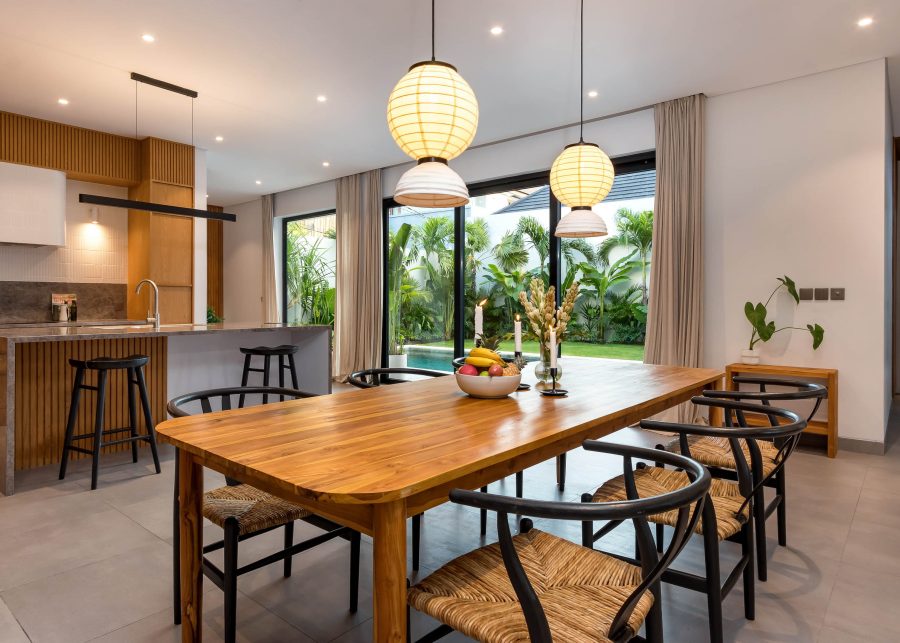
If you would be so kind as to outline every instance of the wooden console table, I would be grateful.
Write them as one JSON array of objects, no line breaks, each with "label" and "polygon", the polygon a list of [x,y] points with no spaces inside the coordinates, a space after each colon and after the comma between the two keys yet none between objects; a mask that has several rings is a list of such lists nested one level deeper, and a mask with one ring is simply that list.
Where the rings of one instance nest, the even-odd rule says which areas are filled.
[{"label": "wooden console table", "polygon": [[740,363],[733,363],[726,366],[725,389],[734,391],[737,387],[732,379],[736,376],[743,375],[752,375],[793,378],[808,380],[824,380],[828,391],[827,402],[827,417],[825,421],[819,420],[810,420],[804,433],[827,436],[827,455],[831,458],[836,457],[838,446],[838,370],[832,369],[759,364],[751,365]]}]

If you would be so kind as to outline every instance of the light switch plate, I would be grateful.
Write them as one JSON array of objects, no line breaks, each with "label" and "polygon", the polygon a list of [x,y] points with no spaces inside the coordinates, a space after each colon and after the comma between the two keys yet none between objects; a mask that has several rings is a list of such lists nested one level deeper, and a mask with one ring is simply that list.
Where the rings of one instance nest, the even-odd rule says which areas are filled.
[{"label": "light switch plate", "polygon": [[802,301],[809,301],[813,300],[813,294],[814,296],[813,288],[799,288],[799,299]]},{"label": "light switch plate", "polygon": [[845,288],[830,288],[830,299],[833,301],[843,301],[845,298]]},{"label": "light switch plate", "polygon": [[829,288],[814,288],[814,296],[816,301],[827,301],[829,298]]}]

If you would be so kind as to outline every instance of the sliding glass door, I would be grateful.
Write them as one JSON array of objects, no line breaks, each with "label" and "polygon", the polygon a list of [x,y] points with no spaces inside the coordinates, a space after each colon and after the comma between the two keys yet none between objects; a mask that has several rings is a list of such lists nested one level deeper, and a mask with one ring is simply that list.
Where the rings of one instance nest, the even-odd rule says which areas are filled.
[{"label": "sliding glass door", "polygon": [[[474,310],[477,303],[483,306],[485,340],[497,343],[502,354],[513,352],[512,332],[515,315],[524,313],[517,297],[536,278],[562,292],[577,280],[581,288],[562,353],[567,356],[642,359],[651,255],[655,165],[652,153],[615,160],[617,177],[610,195],[594,209],[604,218],[610,234],[600,238],[560,239],[553,236],[559,217],[567,214],[549,190],[547,173],[470,185],[470,203],[461,209],[435,210],[399,206],[388,199],[385,204],[385,312],[384,363],[450,371],[452,358],[466,353],[474,344]],[[536,359],[539,352],[537,342],[526,335],[523,348],[527,358]]]},{"label": "sliding glass door", "polygon": [[283,282],[284,322],[297,323],[334,325],[336,256],[335,212],[327,212],[287,218],[283,221]]}]

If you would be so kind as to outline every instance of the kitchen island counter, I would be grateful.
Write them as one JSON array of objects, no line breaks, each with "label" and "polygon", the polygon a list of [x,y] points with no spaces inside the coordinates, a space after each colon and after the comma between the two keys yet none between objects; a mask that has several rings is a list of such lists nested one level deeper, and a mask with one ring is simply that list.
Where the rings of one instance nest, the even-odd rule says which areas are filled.
[{"label": "kitchen island counter", "polygon": [[[69,359],[90,359],[103,356],[122,357],[133,354],[144,354],[151,358],[145,371],[154,422],[166,420],[166,401],[187,392],[240,385],[244,357],[239,348],[290,344],[299,347],[296,359],[300,389],[315,394],[331,393],[331,327],[318,325],[246,324],[228,322],[205,325],[164,325],[157,329],[146,323],[122,321],[0,326],[0,492],[9,496],[14,490],[15,471],[56,464],[59,460],[74,375]],[[106,418],[107,427],[128,425],[124,385],[111,379]],[[81,404],[77,432],[91,432],[93,399],[89,397]],[[270,383],[277,386],[279,373],[273,363]],[[257,373],[249,384],[262,384],[262,375]]]}]

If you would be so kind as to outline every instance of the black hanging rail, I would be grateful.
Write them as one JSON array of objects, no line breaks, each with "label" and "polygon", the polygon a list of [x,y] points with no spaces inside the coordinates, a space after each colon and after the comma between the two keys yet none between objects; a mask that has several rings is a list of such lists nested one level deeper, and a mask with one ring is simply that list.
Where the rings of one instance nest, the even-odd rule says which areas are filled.
[{"label": "black hanging rail", "polygon": [[138,210],[216,220],[231,222],[236,222],[237,218],[235,214],[212,212],[198,209],[155,203],[81,193],[78,202],[96,205]]},{"label": "black hanging rail", "polygon": [[191,98],[197,98],[199,92],[186,88],[141,74],[135,72],[131,72],[131,79],[135,81],[150,85],[162,89],[187,96]]}]

